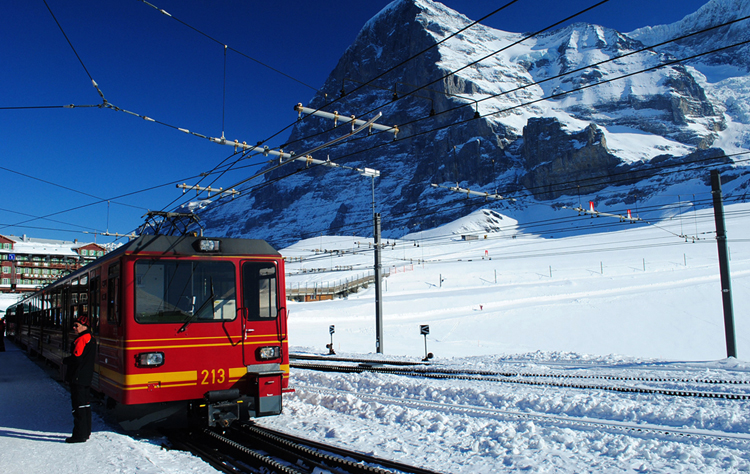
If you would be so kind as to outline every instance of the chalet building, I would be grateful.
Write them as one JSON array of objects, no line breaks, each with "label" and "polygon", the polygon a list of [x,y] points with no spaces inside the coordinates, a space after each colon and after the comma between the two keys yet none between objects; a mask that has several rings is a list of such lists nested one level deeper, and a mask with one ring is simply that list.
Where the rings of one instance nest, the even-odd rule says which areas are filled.
[{"label": "chalet building", "polygon": [[76,241],[64,241],[30,238],[25,235],[20,237],[0,235],[0,293],[21,293],[34,291],[78,269],[103,255],[107,252],[106,248],[95,243],[83,243]]}]

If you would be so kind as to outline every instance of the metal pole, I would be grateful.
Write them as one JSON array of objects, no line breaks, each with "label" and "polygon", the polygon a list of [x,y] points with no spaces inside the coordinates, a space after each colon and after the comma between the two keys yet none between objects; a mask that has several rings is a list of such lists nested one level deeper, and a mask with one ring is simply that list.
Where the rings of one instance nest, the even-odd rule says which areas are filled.
[{"label": "metal pole", "polygon": [[723,202],[721,187],[720,175],[718,170],[711,170],[711,180],[714,211],[719,259],[720,273],[725,329],[727,352],[727,357],[737,357],[735,337],[730,275],[728,255],[728,249],[724,219]]},{"label": "metal pole", "polygon": [[377,212],[374,216],[374,233],[375,249],[374,256],[375,278],[376,329],[376,353],[383,353],[383,335],[382,312],[381,277],[381,265],[380,246],[381,216]]}]

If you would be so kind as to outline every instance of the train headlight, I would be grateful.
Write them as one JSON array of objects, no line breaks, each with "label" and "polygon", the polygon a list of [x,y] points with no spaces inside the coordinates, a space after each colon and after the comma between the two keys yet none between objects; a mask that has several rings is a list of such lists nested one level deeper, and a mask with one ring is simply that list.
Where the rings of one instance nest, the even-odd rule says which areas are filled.
[{"label": "train headlight", "polygon": [[140,353],[136,355],[136,365],[139,367],[158,367],[164,364],[165,357],[163,352],[149,352],[147,353]]},{"label": "train headlight", "polygon": [[199,241],[198,250],[202,252],[215,253],[220,251],[220,240],[203,239]]},{"label": "train headlight", "polygon": [[258,358],[262,360],[266,360],[277,359],[280,357],[281,353],[280,347],[276,346],[269,346],[267,347],[263,347],[258,349]]}]

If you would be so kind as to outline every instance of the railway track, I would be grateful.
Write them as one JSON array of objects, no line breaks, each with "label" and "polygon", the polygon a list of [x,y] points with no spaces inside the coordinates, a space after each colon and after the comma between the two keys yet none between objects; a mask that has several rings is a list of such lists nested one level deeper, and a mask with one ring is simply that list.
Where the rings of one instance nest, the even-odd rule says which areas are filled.
[{"label": "railway track", "polygon": [[167,434],[174,448],[190,451],[199,456],[215,468],[223,472],[235,474],[256,473],[307,474],[329,472],[336,474],[389,474],[393,473],[438,474],[436,472],[307,440],[257,426],[251,423],[236,422],[224,431],[205,429],[189,432],[174,432]]},{"label": "railway track", "polygon": [[580,430],[603,429],[613,433],[624,432],[637,436],[646,436],[652,433],[677,439],[689,439],[707,441],[722,441],[737,444],[745,448],[750,446],[750,434],[725,432],[715,430],[691,429],[643,423],[632,423],[609,420],[601,420],[592,418],[529,412],[476,406],[451,404],[399,397],[392,397],[375,394],[365,394],[346,390],[299,385],[295,387],[298,391],[306,391],[324,395],[356,397],[363,401],[418,409],[423,410],[441,411],[450,415],[461,414],[486,418],[493,418],[507,420],[537,421],[558,426]]},{"label": "railway track", "polygon": [[[413,364],[409,367],[400,367],[403,363],[398,363],[399,367],[390,367],[390,362],[370,361],[359,359],[339,359],[351,363],[347,365],[339,365],[331,363],[295,362],[290,363],[291,368],[328,372],[347,373],[357,373],[370,372],[436,379],[449,379],[520,384],[594,390],[602,390],[626,393],[656,394],[670,396],[724,399],[731,400],[750,400],[750,393],[746,391],[750,386],[750,382],[714,379],[698,379],[618,376],[609,375],[563,374],[545,374],[516,372],[459,370],[433,367],[418,367]],[[721,387],[733,387],[735,391],[684,390],[665,387],[644,386],[644,384],[690,384],[712,388]],[[633,382],[641,385],[626,384],[622,385],[581,382],[575,380],[590,380],[614,382]],[[307,357],[303,360],[334,362],[334,359]]]}]

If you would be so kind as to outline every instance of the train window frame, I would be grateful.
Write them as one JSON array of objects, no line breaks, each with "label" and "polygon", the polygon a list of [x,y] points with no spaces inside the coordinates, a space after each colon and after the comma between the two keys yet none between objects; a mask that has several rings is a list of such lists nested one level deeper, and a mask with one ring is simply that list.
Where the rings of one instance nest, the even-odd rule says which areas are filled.
[{"label": "train window frame", "polygon": [[[278,281],[278,268],[276,262],[262,261],[244,261],[242,264],[242,283],[244,316],[249,321],[273,321],[277,320],[281,305],[279,300]],[[264,288],[269,288],[267,300],[269,304],[264,307],[261,302],[265,299],[262,295]],[[264,269],[273,269],[273,274],[262,275]],[[267,286],[262,284],[262,280],[273,280],[273,283],[268,282]],[[252,274],[247,274],[249,270]],[[272,278],[262,278],[270,276]]]},{"label": "train window frame", "polygon": [[101,285],[98,270],[92,270],[90,273],[90,288],[89,286],[90,295],[89,299],[90,305],[90,314],[91,326],[93,334],[99,334],[99,327],[100,309],[101,303],[100,299],[101,293]]},{"label": "train window frame", "polygon": [[[237,319],[237,270],[234,262],[222,259],[144,258],[135,260],[133,267],[134,277],[134,320],[140,324],[182,324],[181,329],[192,323],[227,323]],[[186,291],[189,284],[191,289]]]},{"label": "train window frame", "polygon": [[120,289],[121,273],[121,265],[119,260],[108,267],[107,278],[107,323],[119,326],[121,323],[122,318],[120,316],[120,305],[121,293]]}]

